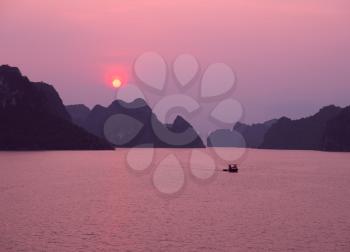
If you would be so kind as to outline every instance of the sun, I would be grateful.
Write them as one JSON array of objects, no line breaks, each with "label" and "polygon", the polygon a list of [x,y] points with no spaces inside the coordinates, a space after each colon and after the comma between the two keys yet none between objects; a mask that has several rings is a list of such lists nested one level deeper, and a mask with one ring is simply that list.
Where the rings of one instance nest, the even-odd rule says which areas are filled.
[{"label": "sun", "polygon": [[121,80],[119,79],[114,79],[112,83],[113,87],[115,88],[119,88],[122,84]]}]

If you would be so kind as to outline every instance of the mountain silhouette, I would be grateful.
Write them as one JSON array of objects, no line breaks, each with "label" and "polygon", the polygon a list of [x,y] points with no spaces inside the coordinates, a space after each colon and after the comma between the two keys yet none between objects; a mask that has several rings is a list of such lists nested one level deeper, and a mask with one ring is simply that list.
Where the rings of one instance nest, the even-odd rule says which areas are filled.
[{"label": "mountain silhouette", "polygon": [[[113,101],[107,108],[97,104],[86,116],[86,109],[78,105],[70,106],[67,109],[75,123],[81,126],[89,132],[97,136],[105,139],[117,146],[124,147],[144,146],[182,148],[200,148],[205,147],[201,139],[191,125],[180,116],[177,116],[172,124],[164,124],[160,122],[144,100],[139,98],[129,103],[119,100]],[[82,123],[81,118],[85,118]]]},{"label": "mountain silhouette", "polygon": [[22,75],[18,68],[5,65],[0,66],[0,150],[62,150],[85,149],[112,149],[111,145],[107,142],[87,132],[83,129],[73,124],[70,116],[66,110],[57,92],[51,85],[41,82],[32,82],[26,77]]},{"label": "mountain silhouette", "polygon": [[[87,149],[113,149],[112,145],[124,147],[144,146],[182,148],[197,148],[205,147],[201,139],[191,125],[182,116],[177,116],[173,123],[167,124],[161,123],[143,99],[137,99],[129,103],[118,100],[113,102],[107,108],[97,104],[92,110],[82,104],[64,106],[59,95],[51,85],[41,82],[32,82],[26,77],[22,75],[18,68],[2,64],[0,68],[0,150],[64,150]],[[231,129],[220,129],[211,133],[207,140],[208,146],[239,147],[278,149],[318,150],[335,151],[350,151],[350,107],[342,108],[332,105],[320,109],[315,115],[295,120],[285,117],[275,120],[250,125],[238,123]]]},{"label": "mountain silhouette", "polygon": [[265,135],[272,125],[277,122],[277,119],[273,119],[262,123],[258,123],[250,125],[238,122],[234,127],[234,131],[235,130],[242,134],[246,142],[247,147],[252,148],[257,148],[261,146],[264,140]]},{"label": "mountain silhouette", "polygon": [[[336,120],[337,117],[342,110],[341,108],[331,105],[321,109],[319,112],[312,116],[296,120],[292,120],[288,118],[283,117],[273,124],[265,135],[263,145],[262,143],[261,148],[272,149],[285,149],[308,150],[329,150],[331,147],[336,145],[336,138],[331,138],[334,133],[334,128],[341,127],[346,127],[346,125],[340,127],[341,119]],[[326,133],[327,144],[324,143]],[[335,119],[334,124],[330,123]],[[327,133],[326,132],[327,126],[328,128]],[[331,144],[332,140],[334,144]]]},{"label": "mountain silhouette", "polygon": [[220,129],[213,132],[208,136],[207,141],[207,145],[213,147],[241,147],[258,148],[263,143],[264,137],[267,131],[277,120],[273,119],[263,123],[259,123],[250,125],[239,122],[235,124],[232,130],[228,129]]},{"label": "mountain silhouette", "polygon": [[350,105],[340,111],[335,117],[328,121],[326,127],[325,132],[323,138],[322,149],[330,151],[350,151]]},{"label": "mountain silhouette", "polygon": [[[273,149],[306,150],[339,151],[350,151],[350,106],[345,108],[341,108],[333,105],[329,105],[320,109],[317,113],[311,116],[295,120],[284,117],[260,123],[249,125],[240,122],[236,123],[232,130],[226,129],[220,129],[213,132],[208,136],[207,143],[208,146],[223,147],[241,147],[245,146],[251,148]],[[245,144],[243,143],[242,136],[243,136]]]},{"label": "mountain silhouette", "polygon": [[207,146],[210,147],[238,147],[242,148],[246,147],[246,142],[243,136],[237,131],[233,129],[232,130],[228,129],[221,129],[217,130],[213,131],[215,132],[210,133],[207,139]]},{"label": "mountain silhouette", "polygon": [[83,104],[78,104],[74,105],[67,105],[66,108],[67,111],[70,115],[74,123],[78,125],[79,126],[83,127],[86,119],[90,112],[90,109],[86,106]]}]

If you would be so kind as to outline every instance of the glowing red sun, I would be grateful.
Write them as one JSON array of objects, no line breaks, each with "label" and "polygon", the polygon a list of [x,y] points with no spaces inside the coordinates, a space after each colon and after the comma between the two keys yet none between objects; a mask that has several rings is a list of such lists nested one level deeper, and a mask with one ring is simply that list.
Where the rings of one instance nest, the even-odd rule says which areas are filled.
[{"label": "glowing red sun", "polygon": [[119,79],[114,79],[112,82],[112,84],[114,88],[118,88],[121,87],[122,83],[123,82]]},{"label": "glowing red sun", "polygon": [[103,72],[104,72],[104,76],[105,84],[106,84],[110,87],[117,89],[127,84],[128,82],[128,70],[124,65],[116,64],[114,65],[112,65],[104,67]]}]

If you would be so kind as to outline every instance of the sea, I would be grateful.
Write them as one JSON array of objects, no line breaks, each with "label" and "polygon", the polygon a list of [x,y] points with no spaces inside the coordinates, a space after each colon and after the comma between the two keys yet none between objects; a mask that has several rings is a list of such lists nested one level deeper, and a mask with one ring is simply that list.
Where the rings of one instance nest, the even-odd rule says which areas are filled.
[{"label": "sea", "polygon": [[[236,160],[229,160],[238,164],[239,173],[222,172],[229,163],[209,148],[197,159],[190,158],[194,152],[201,153],[201,149],[117,149],[113,151],[47,151],[25,152],[0,152],[0,251],[196,251],[350,251],[350,153],[330,153],[314,151],[247,150]],[[228,155],[235,152],[234,148],[222,148]]]}]

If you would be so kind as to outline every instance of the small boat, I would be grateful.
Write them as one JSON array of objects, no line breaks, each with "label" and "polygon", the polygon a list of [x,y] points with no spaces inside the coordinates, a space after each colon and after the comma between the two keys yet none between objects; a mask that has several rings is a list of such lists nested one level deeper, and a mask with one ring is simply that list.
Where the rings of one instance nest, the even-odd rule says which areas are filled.
[{"label": "small boat", "polygon": [[238,173],[238,168],[237,164],[229,164],[228,169],[223,169],[223,171],[233,173]]}]

